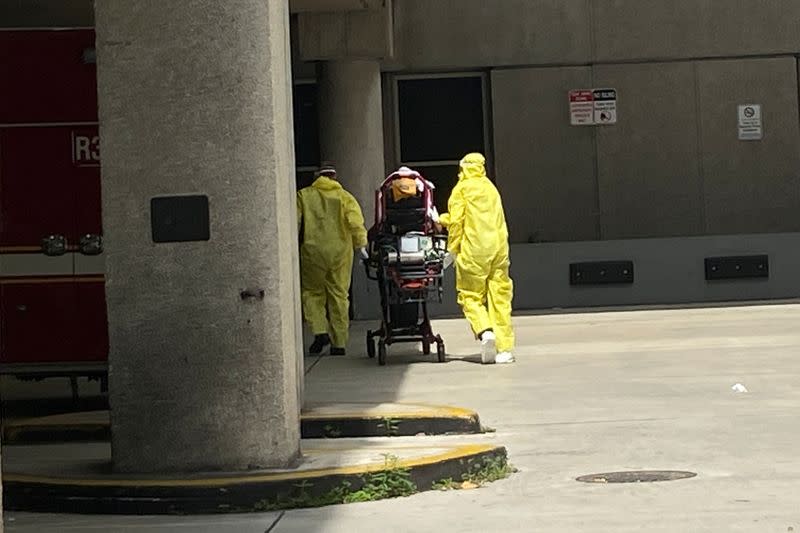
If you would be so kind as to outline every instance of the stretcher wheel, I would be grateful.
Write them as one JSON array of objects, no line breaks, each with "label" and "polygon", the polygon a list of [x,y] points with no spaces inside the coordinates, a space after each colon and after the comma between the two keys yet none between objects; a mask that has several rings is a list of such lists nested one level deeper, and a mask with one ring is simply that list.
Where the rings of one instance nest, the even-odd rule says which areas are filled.
[{"label": "stretcher wheel", "polygon": [[439,341],[438,343],[437,341],[437,355],[438,361],[439,363],[443,363],[447,361],[446,355],[445,346],[443,341]]},{"label": "stretcher wheel", "polygon": [[385,342],[382,339],[378,344],[378,359],[379,365],[384,366],[386,365],[387,351]]},{"label": "stretcher wheel", "polygon": [[366,340],[367,354],[370,359],[374,358],[376,354],[375,349],[375,345],[372,334],[372,331],[368,331],[366,336]]},{"label": "stretcher wheel", "polygon": [[431,352],[431,344],[429,341],[423,340],[422,345],[422,350],[424,355],[429,355]]}]

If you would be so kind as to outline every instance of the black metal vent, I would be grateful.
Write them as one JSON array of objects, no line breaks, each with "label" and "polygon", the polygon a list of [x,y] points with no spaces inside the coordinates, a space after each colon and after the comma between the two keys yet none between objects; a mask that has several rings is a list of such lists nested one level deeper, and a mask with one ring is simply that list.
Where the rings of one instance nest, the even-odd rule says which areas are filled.
[{"label": "black metal vent", "polygon": [[632,261],[604,261],[600,262],[586,262],[570,264],[570,285],[597,285],[630,284],[634,283],[634,265]]},{"label": "black metal vent", "polygon": [[736,256],[705,258],[705,277],[707,281],[720,280],[764,278],[769,278],[769,255],[753,255],[751,256]]}]

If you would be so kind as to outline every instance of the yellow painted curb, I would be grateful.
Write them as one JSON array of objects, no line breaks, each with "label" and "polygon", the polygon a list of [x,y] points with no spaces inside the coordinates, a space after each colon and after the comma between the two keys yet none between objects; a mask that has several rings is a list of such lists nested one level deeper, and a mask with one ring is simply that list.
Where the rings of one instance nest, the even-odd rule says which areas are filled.
[{"label": "yellow painted curb", "polygon": [[[290,472],[264,473],[244,476],[182,479],[144,478],[132,479],[128,478],[88,479],[55,477],[9,473],[3,472],[2,478],[5,483],[18,483],[88,487],[202,487],[213,488],[254,483],[272,482],[311,479],[328,476],[341,475],[360,475],[386,470],[385,462],[381,462],[349,467],[341,467]],[[500,449],[493,445],[461,445],[447,452],[415,459],[397,461],[397,467],[412,469],[447,461],[489,452]]]},{"label": "yellow painted curb", "polygon": [[[447,434],[474,434],[483,432],[478,414],[471,410],[457,407],[410,403],[362,404],[365,408],[358,410],[358,403],[337,404],[312,406],[307,412],[301,414],[302,433],[304,438],[324,438],[386,436],[413,436],[421,433],[434,435]],[[5,421],[2,427],[3,440],[7,444],[32,444],[36,443],[105,440],[109,438],[110,424],[109,411],[90,411],[79,413],[70,413]],[[336,411],[336,405],[340,405],[347,410]]]}]

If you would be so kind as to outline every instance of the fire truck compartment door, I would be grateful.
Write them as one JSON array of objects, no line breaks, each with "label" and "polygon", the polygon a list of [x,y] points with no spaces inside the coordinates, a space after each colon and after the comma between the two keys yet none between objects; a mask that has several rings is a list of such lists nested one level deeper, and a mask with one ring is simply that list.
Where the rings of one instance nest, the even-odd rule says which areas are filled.
[{"label": "fire truck compartment door", "polygon": [[34,281],[15,283],[4,281],[0,287],[0,312],[2,316],[0,323],[0,335],[2,335],[2,349],[0,353],[0,363],[5,364],[71,362],[75,359],[75,342],[77,295],[76,284],[70,279],[66,279],[62,282],[44,281]]}]

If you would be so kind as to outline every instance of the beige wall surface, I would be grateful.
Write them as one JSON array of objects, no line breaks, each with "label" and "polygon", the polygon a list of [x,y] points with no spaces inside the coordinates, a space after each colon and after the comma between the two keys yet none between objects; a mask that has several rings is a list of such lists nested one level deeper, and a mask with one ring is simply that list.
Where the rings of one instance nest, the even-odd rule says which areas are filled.
[{"label": "beige wall surface", "polygon": [[[697,63],[697,75],[703,171],[705,184],[705,206],[707,229],[710,234],[800,231],[800,125],[798,118],[797,64],[794,58],[710,61]],[[762,105],[764,136],[763,141],[743,142],[738,140],[738,106],[747,104]]]},{"label": "beige wall surface", "polygon": [[564,99],[570,88],[591,86],[591,69],[587,66],[566,68],[497,70],[492,73],[492,82],[496,180],[504,200],[511,239],[515,242],[531,242],[573,240],[593,240],[598,238],[598,205],[594,133],[591,128],[576,128],[569,125],[569,111]]},{"label": "beige wall surface", "polygon": [[636,60],[653,60],[781,54],[800,51],[800,4],[794,0],[771,0],[767,2],[746,0],[548,0],[395,0],[396,68],[405,69],[582,64]]},{"label": "beige wall surface", "polygon": [[595,84],[599,87],[615,87],[619,93],[619,122],[615,125],[596,128],[598,155],[598,175],[601,215],[601,237],[611,239],[662,236],[682,236],[703,234],[702,199],[697,136],[694,65],[689,63],[599,66],[595,68]]},{"label": "beige wall surface", "polygon": [[[507,197],[506,205],[513,242],[540,242],[754,233],[793,232],[800,228],[800,144],[797,67],[794,57],[732,60],[715,60],[605,65],[592,67],[509,69],[495,70],[492,75],[493,125],[498,184]],[[618,92],[618,124],[610,126],[578,127],[569,125],[568,90],[591,87],[615,87]],[[761,141],[741,141],[738,135],[738,106],[748,104],[762,105],[764,137]]]}]

